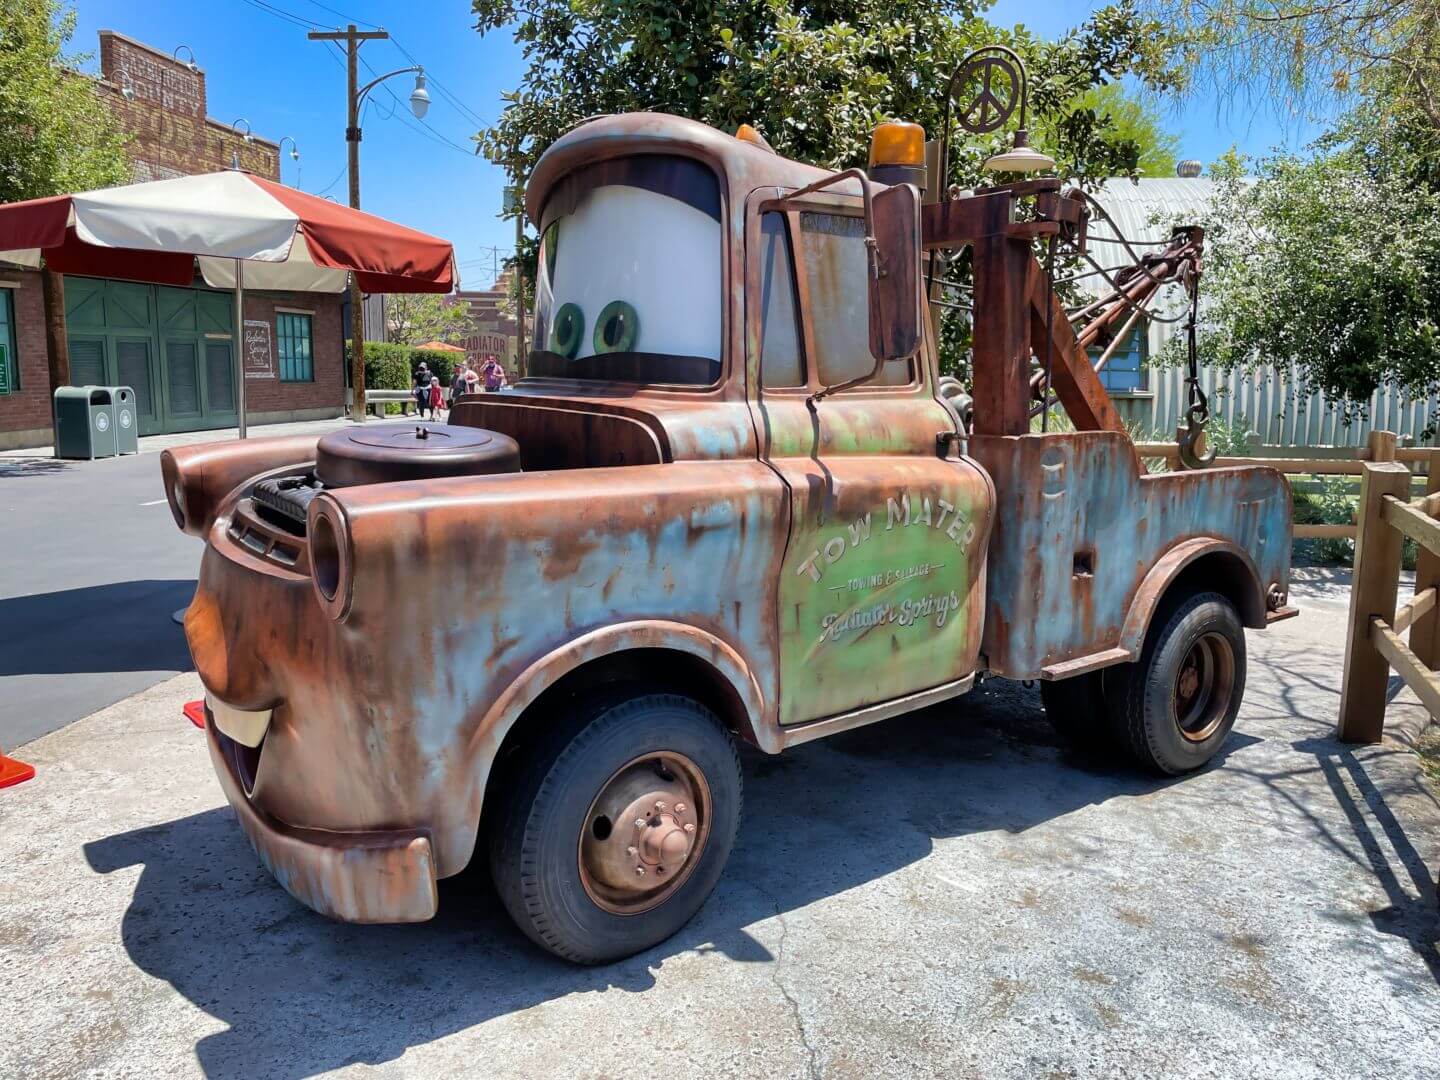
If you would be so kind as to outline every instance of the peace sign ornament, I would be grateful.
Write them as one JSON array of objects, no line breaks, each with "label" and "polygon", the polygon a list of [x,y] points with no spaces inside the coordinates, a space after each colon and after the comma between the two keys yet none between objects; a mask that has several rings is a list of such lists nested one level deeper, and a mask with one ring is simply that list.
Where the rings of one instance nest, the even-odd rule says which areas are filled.
[{"label": "peace sign ornament", "polygon": [[952,78],[952,86],[970,87],[978,82],[979,89],[959,107],[957,119],[960,127],[973,134],[982,135],[995,131],[1004,125],[1022,103],[1025,91],[1022,70],[1016,57],[1007,56],[996,48],[972,52]]}]

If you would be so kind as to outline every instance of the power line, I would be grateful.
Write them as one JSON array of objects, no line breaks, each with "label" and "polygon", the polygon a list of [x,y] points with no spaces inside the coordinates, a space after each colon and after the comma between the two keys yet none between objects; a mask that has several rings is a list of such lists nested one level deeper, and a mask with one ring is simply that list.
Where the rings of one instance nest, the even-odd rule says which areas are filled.
[{"label": "power line", "polygon": [[[469,157],[474,157],[474,154],[450,140],[427,124],[423,127],[412,123],[402,110],[395,108],[406,103],[396,97],[395,91],[382,83],[380,87],[394,102],[385,120],[398,120],[407,127],[431,141]],[[346,56],[341,48],[333,42],[324,42],[331,48],[324,51],[340,66],[341,72],[346,68]],[[361,57],[360,61],[373,76],[380,74]],[[365,105],[372,105],[373,98],[366,98]]]},{"label": "power line", "polygon": [[[275,17],[306,29],[324,29],[323,25],[307,18],[262,0],[241,0],[246,4]],[[391,113],[394,117],[418,133],[457,152],[473,158],[473,149],[456,143],[422,120],[418,126],[408,120],[403,113]],[[389,86],[382,83],[380,85],[396,103],[400,105],[400,100]],[[359,60],[371,74],[378,77],[379,73],[360,55]],[[326,7],[325,9],[346,18],[351,18],[334,9]],[[316,3],[320,8],[326,5]],[[343,52],[341,62],[344,68]],[[315,4],[317,0],[307,0]],[[365,23],[371,27],[376,24]]]},{"label": "power line", "polygon": [[241,0],[246,4],[273,16],[279,18],[306,29],[312,29],[321,28],[319,24],[293,13],[267,3],[263,0]]},{"label": "power line", "polygon": [[[456,143],[433,128],[423,120],[418,121],[424,130],[412,123],[403,112],[395,112],[395,116],[408,126],[430,136],[435,140],[467,156],[473,157],[473,150]],[[378,88],[385,91],[397,105],[404,104],[387,83],[380,82]],[[380,73],[361,55],[358,61],[374,76],[379,79]]]},{"label": "power line", "polygon": [[361,26],[373,29],[383,29],[383,26],[360,19],[315,0],[305,0],[311,5]]},{"label": "power line", "polygon": [[[431,72],[426,70],[427,81],[436,88],[449,103],[481,128],[487,126],[486,121],[470,108],[456,95],[450,92]],[[421,62],[392,35],[390,40],[401,53],[413,63],[417,65]]]}]

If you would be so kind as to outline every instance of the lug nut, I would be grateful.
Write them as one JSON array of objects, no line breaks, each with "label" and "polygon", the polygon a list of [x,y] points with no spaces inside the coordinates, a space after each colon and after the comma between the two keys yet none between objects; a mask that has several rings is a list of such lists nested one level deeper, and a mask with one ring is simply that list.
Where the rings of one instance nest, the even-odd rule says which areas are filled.
[{"label": "lug nut", "polygon": [[637,818],[635,821],[635,827],[638,829],[642,829],[646,827],[647,823],[646,819],[642,818]]},{"label": "lug nut", "polygon": [[684,831],[687,833],[695,833],[695,825],[692,823],[688,823],[684,825]]},{"label": "lug nut", "polygon": [[686,804],[682,803],[677,803],[675,807],[676,813],[683,813],[687,810]]},{"label": "lug nut", "polygon": [[655,805],[657,811],[662,813],[666,811],[668,805],[663,801],[657,801]]},{"label": "lug nut", "polygon": [[658,866],[656,869],[657,875],[663,875],[665,872],[665,868],[662,866]]},{"label": "lug nut", "polygon": [[634,857],[638,855],[638,847],[631,845],[626,848],[626,852],[628,856]]},{"label": "lug nut", "polygon": [[646,872],[643,867],[637,866],[636,871],[637,876],[641,877],[645,876]]}]

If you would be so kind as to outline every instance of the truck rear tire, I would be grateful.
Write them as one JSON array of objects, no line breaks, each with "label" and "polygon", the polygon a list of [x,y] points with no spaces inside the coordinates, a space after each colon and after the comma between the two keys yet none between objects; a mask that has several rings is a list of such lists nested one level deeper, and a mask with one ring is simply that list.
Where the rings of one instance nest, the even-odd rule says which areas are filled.
[{"label": "truck rear tire", "polygon": [[719,879],[735,839],[742,803],[742,777],[733,741],[713,712],[691,699],[672,694],[631,693],[622,699],[608,698],[592,704],[548,740],[539,740],[507,779],[508,788],[490,833],[490,865],[497,893],[517,925],[538,944],[561,957],[582,964],[600,964],[638,953],[672,936],[698,912]]},{"label": "truck rear tire", "polygon": [[1243,628],[1232,602],[1216,592],[1200,592],[1165,607],[1148,635],[1139,661],[1116,669],[1106,686],[1116,736],[1143,767],[1169,776],[1199,769],[1217,753],[1231,732],[1243,695],[1246,678],[1246,648]]},{"label": "truck rear tire", "polygon": [[1083,748],[1108,749],[1114,745],[1108,714],[1109,706],[1105,694],[1103,669],[1061,680],[1041,680],[1040,685],[1041,698],[1047,718],[1054,730],[1069,742]]}]

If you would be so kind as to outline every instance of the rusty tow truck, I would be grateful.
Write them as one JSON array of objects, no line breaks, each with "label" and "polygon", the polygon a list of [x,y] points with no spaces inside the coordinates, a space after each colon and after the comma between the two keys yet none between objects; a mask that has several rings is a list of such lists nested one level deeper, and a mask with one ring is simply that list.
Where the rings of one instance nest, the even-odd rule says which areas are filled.
[{"label": "rusty tow truck", "polygon": [[[207,739],[221,787],[263,862],[298,900],[333,918],[363,922],[425,921],[437,912],[437,882],[481,858],[516,924],[542,947],[582,964],[612,960],[657,944],[690,920],[717,882],[736,836],[741,800],[740,741],[769,753],[954,698],[986,674],[1041,682],[1047,711],[1067,735],[1117,744],[1148,769],[1177,774],[1205,764],[1228,736],[1245,687],[1245,628],[1286,616],[1291,522],[1286,479],[1269,468],[1217,468],[1147,474],[1086,354],[1158,283],[1198,273],[1199,234],[1178,234],[1076,323],[1061,306],[1031,245],[1037,236],[1084,244],[1085,203],[1050,179],[927,196],[914,124],[877,128],[871,169],[832,174],[780,157],[744,128],[737,137],[673,115],[635,114],[593,119],[562,136],[542,157],[528,186],[526,211],[541,235],[533,351],[516,387],[461,399],[446,425],[363,424],[326,434],[169,449],[161,467],[176,523],[207,542],[185,630],[206,695]],[[973,257],[975,318],[970,401],[940,386],[926,264],[967,247]],[[1031,434],[1032,414],[1053,393],[1075,429]]]}]

